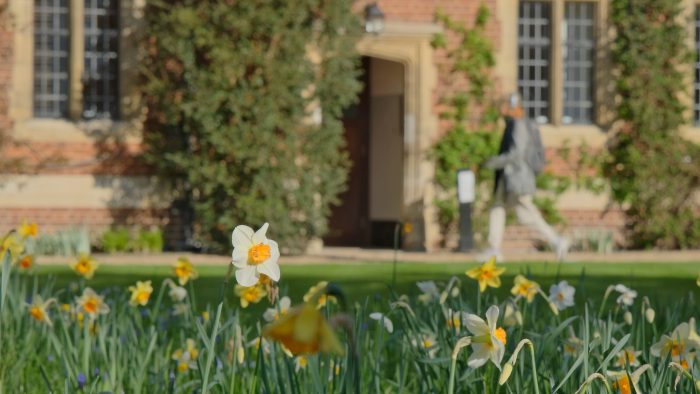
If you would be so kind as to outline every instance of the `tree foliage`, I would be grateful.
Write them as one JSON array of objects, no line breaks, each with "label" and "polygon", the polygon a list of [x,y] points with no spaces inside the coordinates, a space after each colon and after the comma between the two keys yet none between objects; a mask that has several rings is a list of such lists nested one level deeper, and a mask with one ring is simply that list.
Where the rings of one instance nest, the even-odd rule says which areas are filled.
[{"label": "tree foliage", "polygon": [[145,13],[146,34],[142,67],[145,80],[143,91],[149,109],[144,134],[145,158],[174,190],[175,205],[182,211],[190,211],[194,239],[210,245],[228,245],[232,228],[243,223],[258,226],[267,221],[274,223],[274,237],[293,251],[302,250],[310,238],[324,235],[330,206],[344,187],[349,162],[343,148],[342,110],[354,101],[359,90],[357,56],[353,47],[361,27],[348,2],[341,0],[271,0],[249,1],[225,0],[149,0]]},{"label": "tree foliage", "polygon": [[679,128],[687,123],[688,77],[692,56],[687,45],[687,33],[683,21],[682,0],[612,0],[611,5],[611,20],[618,33],[611,50],[617,76],[616,92],[619,97],[616,113],[620,126],[609,142],[609,157],[602,170],[609,179],[614,200],[621,204],[625,214],[629,247],[687,248],[700,246],[700,208],[699,204],[700,177],[700,147],[682,138]]}]

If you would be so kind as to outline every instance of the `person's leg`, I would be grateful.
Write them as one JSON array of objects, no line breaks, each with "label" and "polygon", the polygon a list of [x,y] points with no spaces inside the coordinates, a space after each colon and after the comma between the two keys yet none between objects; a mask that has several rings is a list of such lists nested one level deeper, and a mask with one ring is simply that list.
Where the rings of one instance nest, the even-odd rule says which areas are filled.
[{"label": "person's leg", "polygon": [[538,232],[552,247],[557,248],[560,242],[561,238],[556,232],[543,218],[541,214],[532,201],[532,195],[522,195],[517,197],[517,202],[515,206],[516,214],[520,223],[525,225]]},{"label": "person's leg", "polygon": [[500,253],[506,221],[506,202],[503,187],[499,187],[495,190],[493,205],[489,214],[489,231],[487,240],[489,247],[492,251],[496,251]]}]

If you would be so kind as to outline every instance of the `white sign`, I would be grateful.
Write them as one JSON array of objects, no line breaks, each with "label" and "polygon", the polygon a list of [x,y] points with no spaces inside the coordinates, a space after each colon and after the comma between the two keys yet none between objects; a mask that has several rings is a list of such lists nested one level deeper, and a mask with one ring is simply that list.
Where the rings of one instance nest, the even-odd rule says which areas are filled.
[{"label": "white sign", "polygon": [[475,199],[475,175],[472,171],[468,169],[458,170],[457,181],[458,197],[459,203],[472,203]]}]

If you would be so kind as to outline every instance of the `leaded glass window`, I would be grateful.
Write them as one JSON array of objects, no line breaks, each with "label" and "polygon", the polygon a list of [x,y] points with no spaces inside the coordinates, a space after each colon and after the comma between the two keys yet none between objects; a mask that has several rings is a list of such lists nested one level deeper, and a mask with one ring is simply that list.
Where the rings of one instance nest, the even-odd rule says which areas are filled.
[{"label": "leaded glass window", "polygon": [[550,2],[521,1],[519,7],[518,30],[518,89],[522,97],[522,103],[528,117],[535,120],[539,123],[548,123],[550,119],[550,77],[551,35],[551,6]]},{"label": "leaded glass window", "polygon": [[118,0],[85,0],[85,6],[84,10],[85,18],[84,33],[85,41],[83,87],[83,117],[88,119],[99,117],[116,118],[118,114],[119,101],[118,88],[118,75],[119,71],[118,60],[119,34]]},{"label": "leaded glass window", "polygon": [[583,2],[566,2],[564,10],[564,23],[562,27],[563,73],[563,107],[562,124],[568,124],[575,123],[588,124],[593,122],[593,109],[594,59],[595,43],[594,20],[594,4]]},{"label": "leaded glass window", "polygon": [[34,10],[34,57],[33,108],[34,116],[40,118],[57,118],[66,117],[68,113],[69,71],[69,15],[68,0],[36,0]]}]

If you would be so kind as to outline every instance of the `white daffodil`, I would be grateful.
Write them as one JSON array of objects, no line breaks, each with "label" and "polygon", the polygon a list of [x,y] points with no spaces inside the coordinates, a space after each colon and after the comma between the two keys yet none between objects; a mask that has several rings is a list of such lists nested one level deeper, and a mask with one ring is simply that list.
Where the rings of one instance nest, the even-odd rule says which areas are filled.
[{"label": "white daffodil", "polygon": [[291,300],[288,296],[284,296],[279,300],[279,304],[278,308],[269,308],[263,313],[263,317],[266,321],[270,322],[278,320],[281,317],[286,315],[289,310],[291,306]]},{"label": "white daffodil", "polygon": [[434,281],[422,281],[416,283],[417,287],[421,290],[422,294],[418,297],[418,300],[426,304],[432,301],[440,298],[440,293]]},{"label": "white daffodil", "polygon": [[506,302],[504,310],[503,323],[505,326],[510,327],[523,324],[523,317],[521,312],[517,306],[514,302],[510,300]]},{"label": "white daffodil", "polygon": [[308,364],[308,360],[306,356],[300,355],[301,356],[296,356],[294,361],[295,363],[295,372],[299,372],[302,369],[306,369],[306,368]]},{"label": "white daffodil", "polygon": [[377,321],[381,321],[388,333],[393,333],[393,324],[391,320],[383,314],[379,312],[369,313],[370,318]]},{"label": "white daffodil", "polygon": [[185,299],[187,295],[187,291],[184,287],[176,285],[173,282],[170,286],[169,296],[172,300],[174,302],[181,302]]},{"label": "white daffodil", "polygon": [[570,307],[574,306],[574,297],[576,289],[573,286],[569,285],[567,281],[564,280],[551,286],[549,292],[550,294],[549,299],[556,308],[560,311]]},{"label": "white daffodil", "polygon": [[434,358],[438,350],[437,343],[433,335],[424,334],[420,338],[420,342],[413,338],[411,342],[413,347],[421,348],[425,350],[430,358]]},{"label": "white daffodil", "polygon": [[275,241],[267,239],[266,232],[269,226],[266,222],[258,231],[254,232],[250,227],[243,225],[239,225],[233,230],[232,237],[232,242],[234,249],[232,253],[232,263],[236,268],[235,276],[238,283],[242,286],[248,287],[253,286],[257,283],[261,274],[265,274],[275,282],[279,281],[280,273],[278,262],[280,255],[278,246]]},{"label": "white daffodil", "polygon": [[616,301],[618,304],[622,305],[631,306],[634,302],[634,300],[637,296],[637,292],[621,284],[614,285],[614,290],[620,293]]},{"label": "white daffodil", "polygon": [[639,361],[639,357],[642,353],[641,351],[637,351],[631,346],[620,351],[617,355],[615,362],[616,366],[620,368],[625,369],[627,365],[635,367],[640,365]]},{"label": "white daffodil", "polygon": [[270,344],[266,339],[259,337],[258,337],[246,343],[246,347],[251,347],[257,352],[260,348],[261,344],[262,346],[262,350],[264,354],[269,354],[270,352]]},{"label": "white daffodil", "polygon": [[461,328],[467,319],[469,314],[465,312],[461,311],[452,311],[450,308],[448,311],[447,326],[454,329],[456,333],[460,333]]},{"label": "white daffodil", "polygon": [[692,338],[690,325],[684,321],[676,327],[670,335],[663,335],[659,341],[651,347],[650,351],[653,356],[664,358],[670,354],[672,358],[672,361],[681,363],[685,361],[686,363],[695,356],[690,352],[697,347],[696,341]]},{"label": "white daffodil", "polygon": [[465,323],[467,328],[473,335],[471,346],[473,347],[473,351],[468,360],[468,366],[472,368],[477,368],[483,366],[489,359],[500,369],[500,364],[504,355],[506,340],[506,333],[504,329],[497,326],[497,322],[499,314],[499,308],[496,306],[491,306],[486,313],[486,321],[474,314],[469,314]]},{"label": "white daffodil", "polygon": [[626,371],[607,371],[607,375],[611,378],[613,390],[617,390],[620,394],[632,394],[632,387],[635,393],[642,393],[638,385],[640,378],[643,373],[652,367],[648,364],[644,364],[629,375]]}]

